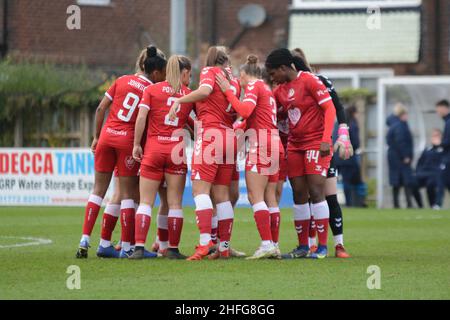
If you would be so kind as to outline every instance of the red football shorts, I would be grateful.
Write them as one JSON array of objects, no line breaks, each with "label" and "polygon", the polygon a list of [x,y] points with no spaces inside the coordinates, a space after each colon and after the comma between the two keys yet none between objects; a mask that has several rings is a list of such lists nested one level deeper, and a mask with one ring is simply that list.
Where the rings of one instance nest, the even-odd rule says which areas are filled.
[{"label": "red football shorts", "polygon": [[199,180],[218,185],[230,185],[235,170],[236,172],[236,165],[235,161],[236,157],[236,139],[233,130],[217,129],[203,129],[204,131],[198,135],[194,145],[191,172],[191,181]]},{"label": "red football shorts", "polygon": [[187,171],[187,167],[185,159],[180,163],[177,162],[181,159],[177,159],[176,164],[172,158],[171,153],[161,153],[158,148],[153,148],[152,147],[153,151],[147,149],[142,162],[141,166],[140,175],[145,178],[158,181],[164,181],[164,177],[165,173],[176,175],[186,175]]},{"label": "red football shorts", "polygon": [[104,142],[100,139],[95,151],[94,159],[95,169],[98,172],[103,172],[110,173],[115,172],[115,166],[117,170],[117,176],[137,176],[139,171],[139,164],[132,158],[133,145],[123,146],[119,147],[115,146],[114,147]]},{"label": "red football shorts", "polygon": [[319,150],[295,151],[289,150],[287,159],[288,165],[288,174],[289,178],[299,177],[307,175],[321,175],[327,178],[327,172],[330,166],[332,155],[321,157]]}]

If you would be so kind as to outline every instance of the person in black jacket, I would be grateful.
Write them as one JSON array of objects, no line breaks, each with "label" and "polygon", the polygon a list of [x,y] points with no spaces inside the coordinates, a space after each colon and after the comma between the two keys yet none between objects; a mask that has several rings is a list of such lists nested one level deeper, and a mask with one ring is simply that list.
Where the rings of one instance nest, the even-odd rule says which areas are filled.
[{"label": "person in black jacket", "polygon": [[421,188],[426,187],[429,204],[433,209],[437,209],[440,207],[437,201],[437,190],[439,182],[440,168],[443,156],[443,148],[441,147],[442,137],[442,131],[438,129],[433,129],[431,137],[431,146],[425,149],[419,159],[416,168],[416,179],[418,187]]},{"label": "person in black jacket", "polygon": [[450,191],[450,103],[446,100],[441,100],[436,105],[436,111],[439,116],[444,120],[445,124],[441,145],[443,149],[442,162],[440,166],[439,182],[437,199],[437,203],[441,208],[446,189]]},{"label": "person in black jacket", "polygon": [[[361,174],[359,150],[360,146],[359,127],[357,117],[357,110],[356,106],[351,106],[345,109],[346,118],[348,122],[350,139],[353,147],[355,151],[355,155],[351,156],[350,158],[345,160],[340,158],[335,154],[333,159],[339,172],[342,176],[345,197],[346,199],[346,205],[349,207],[365,207],[365,185],[362,180]],[[336,137],[337,128],[336,127],[333,136]]]},{"label": "person in black jacket", "polygon": [[[406,107],[401,104],[397,104],[394,108],[393,115],[389,116],[387,120],[387,124],[389,128],[386,138],[388,147],[388,156],[389,178],[390,184],[393,188],[393,194],[394,208],[400,208],[399,197],[400,188],[404,187],[408,209],[413,207],[411,199],[412,194],[415,188],[411,165],[413,158],[413,138],[408,125],[408,113]],[[419,197],[418,203],[421,208],[421,201]]]}]

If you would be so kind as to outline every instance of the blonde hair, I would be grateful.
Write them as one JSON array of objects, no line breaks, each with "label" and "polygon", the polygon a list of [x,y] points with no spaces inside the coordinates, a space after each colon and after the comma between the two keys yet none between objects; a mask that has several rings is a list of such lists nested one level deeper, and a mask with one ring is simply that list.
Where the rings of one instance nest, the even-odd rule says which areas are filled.
[{"label": "blonde hair", "polygon": [[403,115],[408,113],[406,106],[401,103],[397,103],[394,107],[393,112],[394,115],[398,117],[402,116]]},{"label": "blonde hair", "polygon": [[187,57],[179,55],[172,55],[169,59],[167,63],[166,70],[166,79],[171,86],[173,90],[173,95],[179,92],[182,86],[181,79],[181,73],[183,69],[191,70],[191,62]]}]

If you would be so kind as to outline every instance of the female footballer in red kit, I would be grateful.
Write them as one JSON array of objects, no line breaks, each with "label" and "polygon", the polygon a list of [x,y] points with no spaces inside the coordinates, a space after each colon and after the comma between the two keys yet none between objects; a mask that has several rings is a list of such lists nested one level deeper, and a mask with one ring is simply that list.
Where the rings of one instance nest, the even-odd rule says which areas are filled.
[{"label": "female footballer in red kit", "polygon": [[[145,244],[151,221],[151,213],[157,193],[162,181],[167,181],[167,196],[169,209],[168,218],[169,248],[162,254],[172,259],[187,259],[178,250],[183,222],[182,199],[185,183],[187,168],[185,157],[183,129],[193,108],[193,103],[180,105],[175,118],[170,119],[169,114],[170,108],[177,99],[186,95],[191,91],[188,87],[191,74],[191,63],[187,57],[175,55],[169,59],[166,69],[166,80],[147,88],[144,93],[141,100],[135,130],[133,154],[134,159],[141,163],[140,180],[140,203],[136,214],[135,227],[135,235],[136,247],[129,259],[140,259],[145,258]],[[141,139],[148,120],[147,142],[144,151],[141,146]]]},{"label": "female footballer in red kit", "polygon": [[229,58],[225,50],[219,47],[212,47],[208,50],[206,67],[201,71],[199,88],[191,93],[175,101],[171,109],[170,116],[171,121],[176,118],[176,112],[181,104],[196,103],[197,124],[197,134],[192,161],[192,171],[191,175],[194,199],[196,208],[197,223],[200,233],[200,242],[195,252],[188,260],[202,260],[214,246],[211,239],[213,207],[213,200],[216,205],[218,220],[219,253],[220,257],[226,258],[230,256],[229,244],[231,237],[234,215],[234,210],[230,201],[229,188],[235,166],[235,156],[236,148],[235,137],[233,129],[234,111],[216,82],[216,74],[222,74],[232,81],[235,92],[239,95],[239,84],[226,69],[229,63]]},{"label": "female footballer in red kit", "polygon": [[262,70],[258,63],[258,57],[249,54],[246,64],[241,68],[240,77],[240,82],[244,89],[245,93],[242,103],[230,89],[230,84],[226,78],[220,74],[216,76],[217,82],[225,94],[232,106],[246,122],[246,130],[245,135],[250,145],[246,161],[246,180],[249,201],[253,208],[255,221],[262,241],[260,246],[249,259],[259,259],[277,256],[277,249],[273,241],[269,205],[276,206],[275,190],[278,179],[280,147],[280,142],[276,122],[276,116],[277,110],[276,103],[270,88],[261,79]]},{"label": "female footballer in red kit", "polygon": [[[273,81],[279,84],[274,93],[277,103],[288,113],[289,125],[287,156],[288,162],[288,174],[293,191],[294,205],[294,219],[299,241],[299,246],[291,252],[283,256],[283,258],[323,258],[327,256],[327,245],[329,210],[325,197],[325,182],[332,155],[331,138],[336,115],[336,111],[328,90],[318,77],[308,72],[297,72],[294,65],[294,57],[288,49],[276,49],[269,54],[266,61],[266,68]],[[318,233],[319,246],[315,253],[309,254],[309,232],[311,212],[313,210]],[[311,199],[311,206],[308,204]]]},{"label": "female footballer in red kit", "polygon": [[[95,135],[91,148],[94,152],[95,172],[94,190],[89,197],[85,212],[82,236],[77,254],[77,258],[87,258],[90,238],[94,226],[103,200],[110,183],[114,169],[117,168],[120,186],[122,234],[122,250],[131,251],[131,244],[134,240],[134,224],[135,206],[133,198],[136,184],[138,177],[139,166],[132,156],[132,142],[134,138],[134,126],[136,118],[136,108],[146,87],[165,78],[165,68],[166,60],[157,54],[157,48],[152,46],[147,49],[147,57],[144,63],[145,75],[128,75],[118,78],[108,90],[97,109],[95,121]],[[102,126],[107,109],[111,109],[104,125]],[[110,245],[106,250],[114,253],[114,248]]]}]

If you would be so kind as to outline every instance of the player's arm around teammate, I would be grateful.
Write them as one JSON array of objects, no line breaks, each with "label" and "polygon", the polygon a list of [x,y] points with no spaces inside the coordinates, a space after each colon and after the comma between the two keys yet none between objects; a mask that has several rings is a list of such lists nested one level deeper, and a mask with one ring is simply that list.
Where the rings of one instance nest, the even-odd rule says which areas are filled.
[{"label": "player's arm around teammate", "polygon": [[[156,195],[161,184],[165,180],[167,187],[167,198],[169,209],[168,217],[169,247],[163,254],[169,258],[180,259],[185,259],[178,249],[183,222],[182,199],[187,169],[185,157],[183,129],[192,109],[193,104],[180,105],[174,120],[169,119],[168,112],[174,100],[188,93],[187,85],[189,84],[191,72],[191,63],[186,57],[175,55],[168,60],[166,75],[167,80],[152,87],[145,91],[141,101],[136,128],[133,152],[134,158],[141,163],[140,186],[140,202],[136,217],[136,248],[130,259],[141,259],[146,257],[144,248],[151,220],[151,211],[155,201]],[[143,152],[140,141],[148,118],[147,145]]]},{"label": "player's arm around teammate", "polygon": [[[200,232],[200,245],[196,247],[196,252],[188,260],[201,260],[215,247],[211,239],[212,230],[213,200],[217,208],[219,245],[219,257],[227,259],[230,255],[230,243],[232,227],[234,219],[234,211],[230,200],[229,187],[235,167],[235,137],[233,128],[233,111],[221,90],[215,83],[215,74],[221,73],[232,79],[231,73],[227,69],[229,62],[229,58],[224,47],[210,47],[207,55],[206,66],[202,71],[200,77],[200,85],[198,89],[188,95],[181,98],[172,105],[169,118],[174,119],[180,103],[192,103],[197,102],[196,107],[197,116],[202,129],[197,134],[193,156],[191,176],[194,200],[196,205],[197,224]],[[239,88],[235,87],[237,94]],[[206,149],[209,154],[204,154]]]},{"label": "player's arm around teammate", "polygon": [[[270,212],[266,201],[267,197],[273,202],[275,198],[275,191],[278,178],[279,152],[279,139],[276,124],[276,105],[271,90],[261,79],[262,70],[258,63],[258,57],[249,54],[246,64],[241,68],[240,77],[241,84],[245,89],[245,94],[242,103],[230,89],[230,84],[224,76],[217,75],[216,80],[232,106],[247,122],[247,131],[250,144],[250,149],[247,155],[246,172],[246,180],[249,201],[253,207],[255,221],[262,241],[260,246],[250,259],[270,258],[277,255],[277,249],[273,242],[271,228]],[[275,162],[274,169],[270,167],[272,162]],[[268,188],[271,183],[273,188]]]}]

